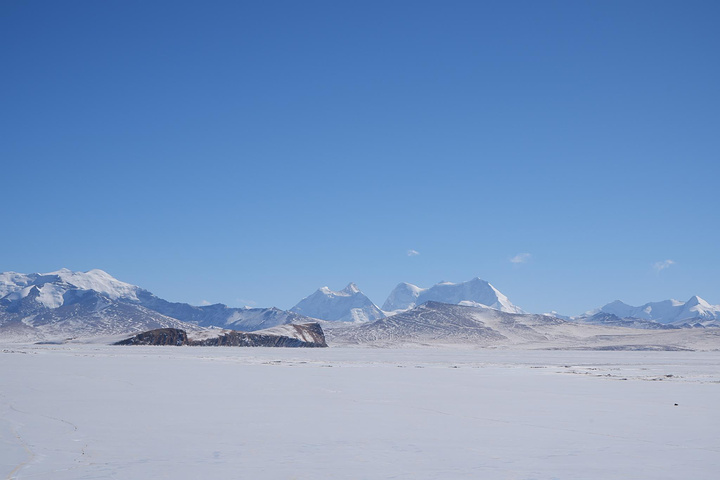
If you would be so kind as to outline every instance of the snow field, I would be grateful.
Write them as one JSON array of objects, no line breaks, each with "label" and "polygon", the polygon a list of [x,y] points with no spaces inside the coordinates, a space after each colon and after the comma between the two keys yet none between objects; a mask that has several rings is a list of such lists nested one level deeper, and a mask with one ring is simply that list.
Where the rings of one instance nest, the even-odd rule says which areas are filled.
[{"label": "snow field", "polygon": [[185,347],[116,347],[92,345],[34,346],[0,348],[0,472],[5,478],[32,479],[150,478],[347,479],[654,479],[715,479],[720,465],[720,415],[716,406],[720,387],[720,352],[585,352],[440,349],[372,349],[362,348],[292,349]]}]

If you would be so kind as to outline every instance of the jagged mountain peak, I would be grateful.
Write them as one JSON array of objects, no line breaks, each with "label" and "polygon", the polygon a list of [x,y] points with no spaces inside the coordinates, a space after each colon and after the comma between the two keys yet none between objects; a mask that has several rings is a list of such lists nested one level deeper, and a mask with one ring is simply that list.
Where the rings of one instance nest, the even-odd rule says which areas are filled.
[{"label": "jagged mountain peak", "polygon": [[705,307],[711,307],[711,305],[706,301],[700,297],[696,295],[690,298],[685,304],[686,307],[700,306]]},{"label": "jagged mountain peak", "polygon": [[362,292],[352,281],[343,290],[334,291],[327,287],[322,287],[310,296],[306,297],[289,310],[313,318],[331,321],[344,321],[363,322],[376,320],[385,316],[383,312],[366,296]]},{"label": "jagged mountain peak", "polygon": [[360,293],[362,293],[355,283],[351,282],[343,290],[335,291],[326,286],[319,288],[315,293],[319,292],[324,295],[337,297],[354,295]]}]

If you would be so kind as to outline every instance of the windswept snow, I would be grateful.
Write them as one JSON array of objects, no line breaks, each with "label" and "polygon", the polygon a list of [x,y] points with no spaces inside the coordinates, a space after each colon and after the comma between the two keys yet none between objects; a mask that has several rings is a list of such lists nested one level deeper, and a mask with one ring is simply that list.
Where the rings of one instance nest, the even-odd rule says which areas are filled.
[{"label": "windswept snow", "polygon": [[0,347],[0,468],[3,478],[58,480],[169,478],[180,480],[204,478],[295,479],[402,479],[425,480],[452,479],[715,480],[720,469],[720,414],[716,405],[720,387],[720,352],[636,352],[498,351],[459,349],[221,349],[210,347],[120,347],[75,345]]}]

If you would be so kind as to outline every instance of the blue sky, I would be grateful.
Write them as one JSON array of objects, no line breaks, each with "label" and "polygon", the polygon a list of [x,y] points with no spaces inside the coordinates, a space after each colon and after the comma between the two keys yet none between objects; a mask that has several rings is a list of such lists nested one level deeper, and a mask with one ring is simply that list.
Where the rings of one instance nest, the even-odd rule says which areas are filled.
[{"label": "blue sky", "polygon": [[401,280],[427,287],[441,280],[463,281],[480,275],[528,311],[575,314],[619,298],[633,305],[672,297],[684,300],[695,294],[720,304],[719,201],[720,149],[720,5],[716,2],[474,2],[332,2],[153,2],[115,1],[32,2],[13,0],[0,3],[1,106],[0,113],[3,211],[0,271],[103,270],[170,300],[289,307],[324,284],[338,290],[352,280],[379,305]]}]

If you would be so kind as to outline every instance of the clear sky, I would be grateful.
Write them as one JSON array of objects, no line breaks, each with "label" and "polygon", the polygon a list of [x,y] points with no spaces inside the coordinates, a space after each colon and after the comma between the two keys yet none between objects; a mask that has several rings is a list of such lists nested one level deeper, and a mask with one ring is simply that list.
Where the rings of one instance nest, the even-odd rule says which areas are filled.
[{"label": "clear sky", "polygon": [[427,287],[441,280],[487,279],[527,311],[575,314],[617,299],[633,304],[696,295],[720,304],[720,2],[674,1],[378,1],[66,1],[7,0],[0,3],[0,190],[3,206],[0,239],[0,271],[102,270],[170,300],[288,308],[323,284],[339,290],[352,280],[379,305],[401,280]]}]

